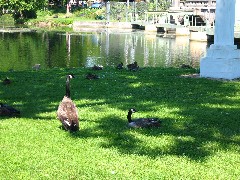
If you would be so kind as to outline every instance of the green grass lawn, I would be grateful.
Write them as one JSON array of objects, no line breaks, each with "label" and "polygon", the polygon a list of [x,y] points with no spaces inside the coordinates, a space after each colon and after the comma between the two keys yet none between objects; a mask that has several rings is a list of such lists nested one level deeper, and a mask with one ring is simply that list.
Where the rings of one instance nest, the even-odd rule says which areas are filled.
[{"label": "green grass lawn", "polygon": [[[61,69],[13,72],[0,72],[0,78],[4,79],[7,75],[13,82],[7,86],[0,84],[0,101],[13,106],[21,111],[21,118],[12,118],[0,117],[0,179],[121,179],[142,179],[146,180],[163,179],[240,179],[240,81],[222,81],[199,78],[184,78],[179,75],[195,73],[195,69],[189,70],[173,68],[145,68],[137,72],[132,72],[125,70],[120,71],[110,67],[100,71],[95,71],[101,78],[96,80],[85,80],[85,73],[93,71],[85,68]],[[65,93],[65,75],[69,73],[73,73],[77,77],[71,81],[71,95],[78,108],[80,117],[80,132],[70,133],[60,128],[61,124],[56,117],[57,108]],[[127,110],[132,107],[138,110],[132,117],[159,117],[162,121],[162,127],[153,129],[131,129],[127,127]]]}]

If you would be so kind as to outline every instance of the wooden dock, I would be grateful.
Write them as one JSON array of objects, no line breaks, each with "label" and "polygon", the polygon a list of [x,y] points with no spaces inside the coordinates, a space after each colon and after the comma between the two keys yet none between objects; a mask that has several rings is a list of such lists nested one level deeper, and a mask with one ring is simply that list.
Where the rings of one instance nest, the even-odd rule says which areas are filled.
[{"label": "wooden dock", "polygon": [[[210,21],[204,17],[199,15],[195,15],[193,11],[189,10],[188,11],[178,10],[172,11],[168,10],[170,11],[161,11],[149,12],[145,12],[145,16],[144,19],[140,20],[136,20],[132,22],[132,27],[135,29],[139,29],[147,31],[160,32],[169,33],[177,35],[183,35],[190,36],[191,41],[192,40],[201,41],[207,41],[211,39],[213,39],[214,33],[214,21],[212,20]],[[240,39],[240,29],[236,30],[235,35],[235,39]]]}]

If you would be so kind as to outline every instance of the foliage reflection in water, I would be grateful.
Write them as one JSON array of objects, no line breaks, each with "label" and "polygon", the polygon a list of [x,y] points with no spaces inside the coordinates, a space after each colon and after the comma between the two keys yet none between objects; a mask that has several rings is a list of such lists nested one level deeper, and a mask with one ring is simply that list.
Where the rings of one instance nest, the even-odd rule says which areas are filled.
[{"label": "foliage reflection in water", "polygon": [[42,32],[20,33],[2,33],[0,43],[0,65],[0,71],[8,71],[9,69],[18,70],[22,70],[31,69],[34,64],[41,64],[41,68],[47,69],[57,67],[63,68],[82,67],[90,67],[96,64],[99,64],[105,66],[115,66],[121,62],[125,65],[132,62],[137,61],[140,67],[176,67],[183,63],[188,64],[194,67],[198,67],[200,58],[205,55],[207,43],[203,42],[189,41],[188,37],[165,38],[156,36],[156,34],[147,34],[141,31],[136,32],[120,33],[99,32],[91,33],[76,33]]}]

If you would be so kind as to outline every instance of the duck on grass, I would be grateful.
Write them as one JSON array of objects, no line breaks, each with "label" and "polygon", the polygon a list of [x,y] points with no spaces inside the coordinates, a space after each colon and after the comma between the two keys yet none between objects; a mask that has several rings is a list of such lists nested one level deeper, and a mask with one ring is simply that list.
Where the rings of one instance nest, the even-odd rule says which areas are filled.
[{"label": "duck on grass", "polygon": [[0,116],[16,117],[20,116],[20,111],[6,104],[0,103]]}]

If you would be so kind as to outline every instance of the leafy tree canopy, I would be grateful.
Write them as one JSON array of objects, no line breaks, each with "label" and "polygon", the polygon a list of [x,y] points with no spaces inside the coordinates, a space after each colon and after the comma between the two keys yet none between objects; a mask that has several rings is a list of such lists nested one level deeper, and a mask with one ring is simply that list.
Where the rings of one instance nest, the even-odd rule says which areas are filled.
[{"label": "leafy tree canopy", "polygon": [[28,13],[31,12],[37,12],[35,11],[43,8],[48,4],[48,0],[6,0],[0,0],[0,4],[1,14],[10,13],[14,15],[14,16],[18,16],[23,17],[28,16]]}]

